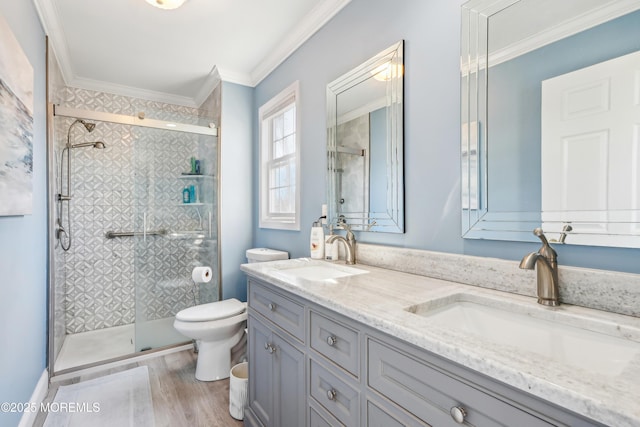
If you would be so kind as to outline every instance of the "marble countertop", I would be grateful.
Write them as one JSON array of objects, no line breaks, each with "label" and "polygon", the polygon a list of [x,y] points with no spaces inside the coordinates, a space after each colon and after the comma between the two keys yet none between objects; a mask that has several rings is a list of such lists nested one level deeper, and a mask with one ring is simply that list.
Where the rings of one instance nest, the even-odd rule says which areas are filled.
[{"label": "marble countertop", "polygon": [[[364,265],[353,266],[368,273],[322,281],[310,280],[286,274],[286,269],[316,264],[342,266],[344,262],[331,263],[303,258],[263,263],[243,264],[240,268],[248,274],[374,328],[403,340],[507,384],[589,418],[611,426],[640,426],[640,350],[620,373],[605,374],[574,366],[570,366],[541,355],[517,350],[466,332],[443,327],[427,317],[419,316],[405,309],[418,303],[427,303],[456,294],[462,293],[493,301],[512,310],[539,313],[541,307],[534,298]],[[594,319],[604,326],[601,332],[630,340],[640,346],[640,318],[564,304],[556,308],[544,308],[543,314],[548,313],[550,321],[568,314],[576,326],[580,326],[580,319]]]}]

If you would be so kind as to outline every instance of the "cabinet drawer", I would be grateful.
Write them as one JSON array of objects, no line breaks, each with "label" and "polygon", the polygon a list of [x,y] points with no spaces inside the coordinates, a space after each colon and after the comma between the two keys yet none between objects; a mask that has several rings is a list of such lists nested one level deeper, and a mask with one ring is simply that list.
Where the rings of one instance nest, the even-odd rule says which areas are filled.
[{"label": "cabinet drawer", "polygon": [[249,279],[249,307],[255,310],[303,343],[305,338],[304,306]]},{"label": "cabinet drawer", "polygon": [[311,310],[310,315],[310,346],[317,351],[356,377],[359,377],[359,335],[358,331],[345,326]]},{"label": "cabinet drawer", "polygon": [[333,416],[329,415],[326,411],[322,409],[310,398],[309,405],[309,427],[343,427],[343,424],[338,422]]},{"label": "cabinet drawer", "polygon": [[370,401],[367,401],[367,420],[366,427],[405,427],[406,425],[394,418],[387,412],[383,410],[376,405]]},{"label": "cabinet drawer", "polygon": [[550,424],[533,415],[523,411],[494,396],[465,382],[459,381],[434,366],[405,354],[396,349],[370,339],[367,342],[367,353],[368,365],[367,380],[370,387],[429,424],[437,426],[459,426],[450,413],[453,408],[462,408],[466,414],[464,418],[464,422],[477,427],[492,426],[509,427],[513,426],[526,427],[550,426]]},{"label": "cabinet drawer", "polygon": [[354,427],[359,425],[360,413],[360,394],[358,390],[350,385],[344,380],[340,379],[328,370],[317,363],[313,359],[310,362],[310,380],[311,396],[318,403],[343,424],[349,427]]}]

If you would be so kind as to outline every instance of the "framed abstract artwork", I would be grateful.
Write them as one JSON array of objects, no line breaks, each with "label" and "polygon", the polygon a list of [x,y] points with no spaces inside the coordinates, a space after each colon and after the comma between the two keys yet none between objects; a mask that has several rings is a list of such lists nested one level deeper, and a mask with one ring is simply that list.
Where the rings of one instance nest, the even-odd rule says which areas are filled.
[{"label": "framed abstract artwork", "polygon": [[32,185],[33,169],[33,143],[34,75],[33,68],[4,17],[0,14],[0,216],[10,216],[31,214],[33,197]]}]

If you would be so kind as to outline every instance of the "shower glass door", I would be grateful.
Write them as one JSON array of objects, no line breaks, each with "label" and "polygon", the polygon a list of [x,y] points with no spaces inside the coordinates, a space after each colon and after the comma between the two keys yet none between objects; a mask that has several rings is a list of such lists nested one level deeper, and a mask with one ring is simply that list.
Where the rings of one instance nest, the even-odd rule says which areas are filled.
[{"label": "shower glass door", "polygon": [[[142,127],[136,127],[134,131],[133,180],[133,224],[134,238],[133,253],[135,292],[135,351],[145,351],[190,340],[174,330],[173,323],[177,312],[191,306],[219,300],[218,248],[217,239],[217,137],[203,134]],[[192,271],[197,267],[211,267],[211,280],[207,283],[195,283],[192,279]]]}]

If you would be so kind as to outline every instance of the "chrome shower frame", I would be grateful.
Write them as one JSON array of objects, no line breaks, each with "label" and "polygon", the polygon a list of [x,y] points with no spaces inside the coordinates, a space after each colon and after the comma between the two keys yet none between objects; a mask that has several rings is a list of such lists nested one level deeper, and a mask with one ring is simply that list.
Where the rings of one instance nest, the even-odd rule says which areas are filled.
[{"label": "chrome shower frame", "polygon": [[[218,129],[213,125],[208,127],[196,125],[177,123],[152,119],[145,119],[144,115],[130,116],[64,107],[48,102],[47,107],[47,195],[48,207],[47,211],[48,237],[48,310],[47,374],[49,378],[56,376],[66,375],[88,367],[101,365],[106,362],[98,362],[92,365],[81,366],[62,371],[55,371],[56,341],[55,337],[56,317],[56,276],[55,272],[56,258],[55,249],[57,240],[56,236],[58,196],[57,181],[55,172],[57,168],[55,152],[55,142],[54,121],[55,117],[62,117],[110,123],[115,123],[174,131],[214,136],[218,137]],[[139,356],[139,352],[120,357],[107,361],[114,362],[129,360],[134,360],[138,357],[148,357],[148,355]],[[222,285],[221,268],[217,268],[218,299],[222,299]],[[217,194],[220,194],[219,166],[215,176]],[[220,238],[217,242],[217,265],[221,266],[220,243]],[[93,143],[83,143],[75,144],[70,148],[81,148],[79,145],[88,146],[101,142],[97,141]],[[221,151],[220,144],[217,142],[217,158],[220,159]],[[158,348],[149,352],[164,352],[167,348]],[[220,236],[221,228],[219,220],[217,226],[217,235]],[[168,346],[172,349],[179,349],[181,344]],[[220,204],[216,216],[220,216]]]}]

